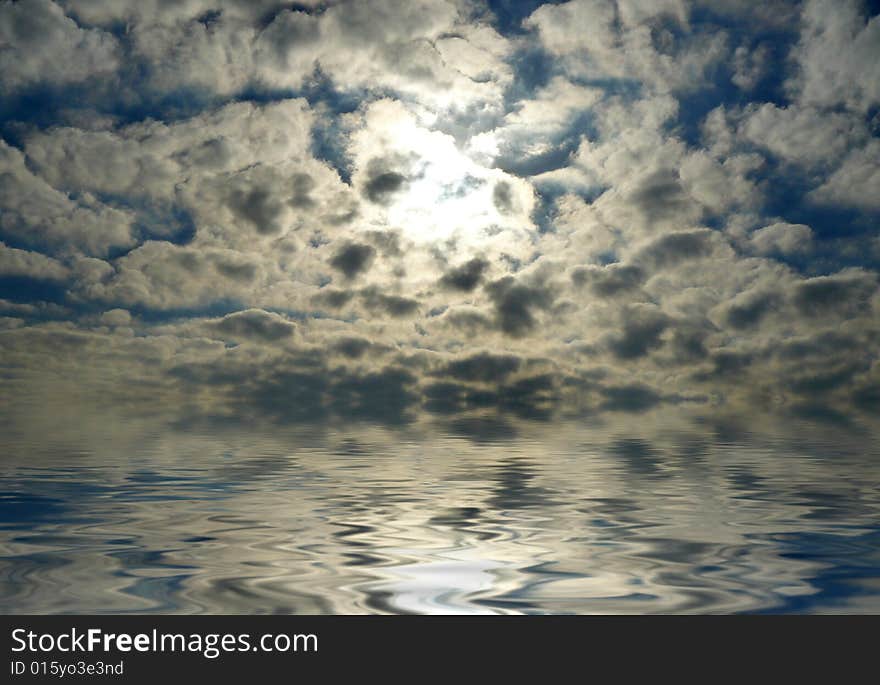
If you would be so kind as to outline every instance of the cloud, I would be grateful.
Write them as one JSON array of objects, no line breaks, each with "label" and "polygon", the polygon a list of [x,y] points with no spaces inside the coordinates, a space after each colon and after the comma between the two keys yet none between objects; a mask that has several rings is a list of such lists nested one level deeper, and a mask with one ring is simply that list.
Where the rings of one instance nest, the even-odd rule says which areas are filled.
[{"label": "cloud", "polygon": [[250,309],[226,315],[218,320],[207,324],[208,328],[231,340],[253,340],[266,343],[273,343],[288,339],[294,334],[296,326],[280,315],[257,309]]},{"label": "cloud", "polygon": [[495,355],[484,352],[450,362],[435,374],[442,376],[450,376],[457,379],[474,382],[498,382],[519,369],[522,363],[521,359],[513,355]]},{"label": "cloud", "polygon": [[878,321],[877,158],[876,20],[857,3],[568,1],[517,8],[447,0],[305,3],[192,0],[177,2],[34,1],[0,6],[2,125],[0,129],[0,341],[13,404],[43,394],[125,407],[145,415],[180,408],[179,420],[434,423],[475,439],[511,431],[518,421],[666,411],[810,412],[862,421],[876,410]]},{"label": "cloud", "polygon": [[756,290],[741,293],[724,305],[724,320],[729,327],[735,330],[747,329],[758,325],[762,319],[781,304],[781,295],[777,292]]},{"label": "cloud", "polygon": [[794,287],[793,300],[796,308],[803,315],[812,317],[832,314],[841,315],[851,314],[867,310],[869,297],[877,290],[877,275],[858,270],[848,270],[829,276],[822,276],[808,279],[799,283]]},{"label": "cloud", "polygon": [[97,28],[85,28],[66,15],[61,6],[49,0],[33,0],[27,3],[6,2],[0,5],[0,42],[5,48],[0,51],[0,92],[10,92],[37,84],[57,85],[81,82],[87,79],[113,73],[120,65],[120,48],[114,36]]},{"label": "cloud", "polygon": [[100,320],[102,324],[113,327],[126,326],[132,323],[132,317],[130,312],[124,309],[117,308],[106,311],[101,315]]},{"label": "cloud", "polygon": [[0,230],[27,245],[44,245],[49,249],[102,256],[115,247],[130,247],[135,243],[132,213],[108,206],[89,193],[84,193],[76,200],[54,188],[42,178],[30,171],[21,152],[0,140]]},{"label": "cloud", "polygon": [[852,150],[843,161],[840,167],[821,185],[809,195],[818,204],[855,208],[875,212],[880,211],[880,202],[877,198],[876,190],[880,181],[880,166],[877,161],[880,150],[880,141],[873,139],[863,146]]},{"label": "cloud", "polygon": [[258,267],[247,263],[247,257],[234,251],[215,248],[202,250],[191,246],[178,246],[166,241],[148,241],[111,264],[104,262],[93,262],[90,269],[82,271],[76,285],[76,292],[80,298],[131,306],[138,305],[158,309],[170,309],[206,306],[221,300],[247,300],[254,287]]},{"label": "cloud", "polygon": [[418,300],[394,294],[388,294],[381,292],[376,286],[371,286],[360,291],[360,298],[366,308],[375,314],[386,314],[393,317],[406,317],[415,314],[419,308],[420,304]]},{"label": "cloud", "polygon": [[607,341],[608,348],[615,357],[622,360],[630,360],[644,357],[664,344],[660,337],[670,324],[669,317],[652,305],[645,304],[629,305],[622,311],[620,319],[620,332],[611,334]]},{"label": "cloud", "polygon": [[334,345],[334,349],[338,351],[347,358],[354,359],[360,358],[372,347],[372,343],[368,340],[364,338],[354,337],[349,337],[338,340]]},{"label": "cloud", "polygon": [[641,178],[639,182],[627,195],[627,199],[633,203],[647,216],[652,219],[674,217],[687,207],[688,199],[683,187],[680,182],[678,171],[669,169],[662,169],[653,172]]},{"label": "cloud", "polygon": [[227,202],[234,215],[238,218],[242,219],[251,224],[256,231],[261,234],[278,234],[281,230],[278,222],[283,210],[281,203],[265,188],[256,187],[246,190],[235,189],[231,194]]},{"label": "cloud", "polygon": [[766,255],[772,255],[776,254],[786,256],[808,253],[813,248],[813,233],[810,227],[802,224],[792,224],[780,222],[762,228],[751,234],[749,242],[757,254]]},{"label": "cloud", "polygon": [[677,0],[654,3],[624,3],[619,6],[609,1],[595,0],[573,0],[567,3],[542,5],[525,22],[525,26],[536,30],[544,48],[559,59],[569,75],[592,80],[634,78],[655,89],[692,89],[704,82],[712,65],[725,56],[726,46],[723,33],[703,34],[680,30],[688,23],[687,8]]},{"label": "cloud", "polygon": [[387,171],[378,173],[370,178],[365,185],[364,192],[366,196],[370,201],[381,204],[386,204],[390,202],[393,194],[401,190],[404,186],[406,182],[406,177],[399,173],[391,171]]},{"label": "cloud", "polygon": [[376,251],[372,246],[364,244],[349,242],[340,248],[334,255],[329,263],[335,269],[343,273],[346,278],[350,279],[354,278],[359,274],[367,270],[374,259]]},{"label": "cloud", "polygon": [[471,292],[479,285],[482,280],[485,273],[489,266],[489,262],[482,258],[475,257],[460,265],[452,268],[445,272],[439,282],[441,287],[462,292]]},{"label": "cloud", "polygon": [[614,386],[602,389],[601,393],[604,397],[603,408],[611,411],[642,412],[655,406],[662,402],[662,397],[649,387],[639,384],[631,384],[623,386]]},{"label": "cloud", "polygon": [[497,324],[502,332],[513,337],[520,337],[530,332],[536,326],[535,311],[548,308],[552,303],[553,298],[551,290],[544,286],[521,283],[511,276],[507,276],[490,283],[484,287],[494,305]]},{"label": "cloud", "polygon": [[338,309],[344,306],[350,302],[355,295],[352,291],[330,288],[326,288],[318,291],[312,298],[312,302],[319,307],[329,307],[333,309]]},{"label": "cloud", "polygon": [[645,264],[651,269],[660,269],[675,265],[685,260],[697,259],[709,256],[712,252],[716,244],[714,232],[705,228],[686,231],[670,232],[655,240],[638,252],[635,258],[637,262]]},{"label": "cloud", "polygon": [[600,297],[613,297],[620,294],[627,294],[640,287],[647,275],[640,266],[615,263],[602,267],[594,266],[578,267],[572,271],[571,276],[573,283],[579,287],[588,286],[594,294]]},{"label": "cloud", "polygon": [[747,140],[768,150],[787,162],[805,165],[827,164],[840,157],[850,148],[865,141],[868,135],[862,119],[846,113],[825,111],[814,108],[795,105],[782,108],[770,103],[749,106],[740,125],[740,134]]},{"label": "cloud", "polygon": [[509,184],[505,182],[498,182],[493,189],[493,202],[495,206],[501,214],[506,214],[514,211],[514,201]]},{"label": "cloud", "polygon": [[0,241],[0,277],[23,277],[41,280],[63,280],[67,278],[69,273],[67,268],[63,264],[56,260],[38,253],[9,247]]},{"label": "cloud", "polygon": [[868,18],[864,12],[864,4],[855,0],[834,3],[827,0],[811,0],[805,5],[801,19],[803,28],[793,55],[799,66],[788,82],[789,89],[803,102],[830,107],[840,104],[863,112],[880,101],[880,30],[880,19],[876,16]]}]

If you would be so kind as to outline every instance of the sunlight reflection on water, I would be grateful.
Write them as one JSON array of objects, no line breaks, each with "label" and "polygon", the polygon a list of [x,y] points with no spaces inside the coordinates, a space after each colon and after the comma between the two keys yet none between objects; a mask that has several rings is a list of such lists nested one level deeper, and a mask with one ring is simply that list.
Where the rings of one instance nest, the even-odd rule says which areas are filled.
[{"label": "sunlight reflection on water", "polygon": [[724,437],[712,432],[677,432],[651,436],[611,429],[559,426],[533,438],[477,439],[448,434],[421,435],[376,429],[255,435],[245,431],[163,432],[104,449],[10,444],[0,471],[0,605],[5,613],[103,612],[262,613],[572,613],[880,611],[880,459],[869,436],[841,440],[820,433],[793,438]]}]

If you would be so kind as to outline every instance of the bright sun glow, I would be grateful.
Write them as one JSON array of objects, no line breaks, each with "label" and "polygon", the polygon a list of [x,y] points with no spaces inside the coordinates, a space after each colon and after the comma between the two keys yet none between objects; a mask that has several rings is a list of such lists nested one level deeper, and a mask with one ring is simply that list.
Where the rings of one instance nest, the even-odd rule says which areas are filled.
[{"label": "bright sun glow", "polygon": [[[505,228],[527,228],[531,225],[528,216],[532,203],[531,191],[524,192],[518,180],[497,169],[482,165],[476,159],[488,161],[487,155],[474,154],[473,158],[461,150],[452,136],[423,127],[410,112],[398,111],[380,113],[382,134],[378,140],[360,141],[363,155],[373,155],[379,144],[399,157],[407,160],[407,167],[403,172],[407,179],[405,186],[391,198],[383,216],[390,225],[401,229],[408,238],[420,243],[444,240],[454,237],[461,243],[476,245],[487,235]],[[499,184],[503,186],[510,205],[499,208],[496,189]]]}]

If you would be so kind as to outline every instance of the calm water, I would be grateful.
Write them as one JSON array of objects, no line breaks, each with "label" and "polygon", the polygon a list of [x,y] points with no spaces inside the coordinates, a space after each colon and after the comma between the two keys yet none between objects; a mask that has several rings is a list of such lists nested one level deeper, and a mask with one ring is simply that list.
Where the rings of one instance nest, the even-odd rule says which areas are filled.
[{"label": "calm water", "polygon": [[437,433],[363,428],[357,431],[133,431],[123,438],[88,429],[91,439],[11,440],[0,469],[0,606],[2,612],[462,613],[880,612],[880,458],[871,435],[816,429],[758,436],[741,431],[560,425],[521,430],[513,436],[506,426],[484,425]]}]

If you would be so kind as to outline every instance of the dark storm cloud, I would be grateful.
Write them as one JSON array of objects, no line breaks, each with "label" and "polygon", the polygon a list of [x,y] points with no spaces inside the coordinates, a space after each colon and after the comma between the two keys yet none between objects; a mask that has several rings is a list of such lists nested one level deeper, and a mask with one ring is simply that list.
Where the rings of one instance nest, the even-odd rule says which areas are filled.
[{"label": "dark storm cloud", "polygon": [[444,273],[439,282],[440,286],[444,288],[464,292],[471,292],[479,285],[482,280],[485,273],[489,266],[489,262],[479,257],[475,257],[460,265],[452,268]]},{"label": "dark storm cloud", "polygon": [[330,265],[335,269],[343,273],[347,279],[352,279],[369,269],[375,256],[376,252],[372,246],[360,243],[352,242],[348,242],[339,249],[330,260]]},{"label": "dark storm cloud", "polygon": [[508,276],[488,284],[485,289],[494,305],[497,323],[501,331],[512,337],[522,337],[531,331],[536,323],[534,315],[535,310],[548,309],[553,303],[553,293],[548,287],[540,285],[529,285],[519,282],[514,277]]}]

